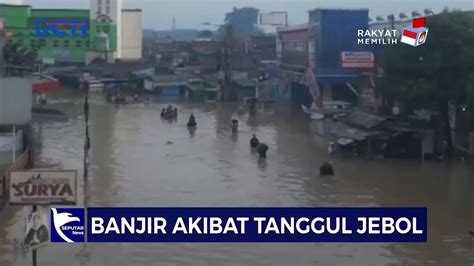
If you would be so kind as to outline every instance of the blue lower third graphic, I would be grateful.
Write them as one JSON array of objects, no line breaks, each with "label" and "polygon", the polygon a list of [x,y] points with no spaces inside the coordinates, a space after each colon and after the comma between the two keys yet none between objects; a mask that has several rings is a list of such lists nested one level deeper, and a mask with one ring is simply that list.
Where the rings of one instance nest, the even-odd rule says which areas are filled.
[{"label": "blue lower third graphic", "polygon": [[427,242],[427,208],[422,208],[88,208],[88,242]]},{"label": "blue lower third graphic", "polygon": [[56,242],[79,243],[85,241],[85,210],[82,208],[51,208],[50,220],[51,228],[51,242]]}]

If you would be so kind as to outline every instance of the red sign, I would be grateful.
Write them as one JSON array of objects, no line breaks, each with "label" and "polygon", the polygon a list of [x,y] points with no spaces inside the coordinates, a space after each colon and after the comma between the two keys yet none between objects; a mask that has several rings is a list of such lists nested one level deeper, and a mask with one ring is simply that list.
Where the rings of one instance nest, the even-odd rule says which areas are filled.
[{"label": "red sign", "polygon": [[375,95],[374,90],[373,88],[363,88],[362,91],[361,96],[364,97],[373,97]]},{"label": "red sign", "polygon": [[426,23],[426,19],[423,17],[419,18],[413,19],[412,23],[412,27],[415,28],[424,27]]}]

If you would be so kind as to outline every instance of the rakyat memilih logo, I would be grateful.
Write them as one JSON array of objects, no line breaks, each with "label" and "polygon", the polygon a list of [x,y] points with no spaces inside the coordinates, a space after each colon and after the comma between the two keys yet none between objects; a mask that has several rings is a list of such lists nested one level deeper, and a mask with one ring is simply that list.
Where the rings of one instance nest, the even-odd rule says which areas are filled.
[{"label": "rakyat memilih logo", "polygon": [[69,243],[76,243],[85,241],[85,212],[83,208],[51,208],[51,242],[62,243],[66,242]]},{"label": "rakyat memilih logo", "polygon": [[407,27],[403,29],[403,31],[402,36],[400,41],[411,46],[415,47],[425,43],[427,36],[428,32],[428,28],[424,27],[426,22],[426,18],[417,18],[412,20],[412,27]]}]

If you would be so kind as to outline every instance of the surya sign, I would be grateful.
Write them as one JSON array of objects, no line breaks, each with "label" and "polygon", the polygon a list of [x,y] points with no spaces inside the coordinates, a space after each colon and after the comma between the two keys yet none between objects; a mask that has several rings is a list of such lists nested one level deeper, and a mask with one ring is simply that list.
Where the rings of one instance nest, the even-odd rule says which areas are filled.
[{"label": "surya sign", "polygon": [[75,204],[76,200],[76,171],[25,171],[21,172],[12,172],[10,186],[10,203],[15,204],[37,205],[46,204]]}]

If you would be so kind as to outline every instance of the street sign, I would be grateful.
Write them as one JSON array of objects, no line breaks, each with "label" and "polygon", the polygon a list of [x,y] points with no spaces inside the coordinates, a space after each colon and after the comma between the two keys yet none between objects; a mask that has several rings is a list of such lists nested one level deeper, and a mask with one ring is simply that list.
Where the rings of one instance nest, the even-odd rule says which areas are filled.
[{"label": "street sign", "polygon": [[10,204],[27,205],[73,205],[76,203],[77,193],[77,171],[56,170],[34,170],[30,171],[20,171],[12,172],[10,180]]}]

